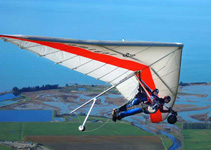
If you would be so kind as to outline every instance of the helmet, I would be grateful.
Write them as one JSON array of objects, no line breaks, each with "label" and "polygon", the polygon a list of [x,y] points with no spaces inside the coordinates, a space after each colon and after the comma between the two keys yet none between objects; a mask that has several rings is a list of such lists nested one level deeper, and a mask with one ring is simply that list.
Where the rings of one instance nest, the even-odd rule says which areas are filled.
[{"label": "helmet", "polygon": [[157,88],[153,90],[152,93],[156,92],[159,93],[159,90]]},{"label": "helmet", "polygon": [[166,96],[163,98],[168,100],[168,103],[171,99],[171,97],[170,96]]}]

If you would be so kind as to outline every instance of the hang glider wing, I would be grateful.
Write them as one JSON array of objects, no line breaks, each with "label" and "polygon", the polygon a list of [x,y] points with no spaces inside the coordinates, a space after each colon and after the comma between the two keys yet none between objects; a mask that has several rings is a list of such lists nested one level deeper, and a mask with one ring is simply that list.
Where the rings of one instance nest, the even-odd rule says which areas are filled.
[{"label": "hang glider wing", "polygon": [[[54,38],[33,36],[13,35],[0,35],[0,38],[5,41],[12,43],[23,49],[30,51],[42,57],[44,57],[56,63],[67,67],[73,70],[80,72],[84,74],[114,85],[118,85],[117,88],[122,95],[128,100],[132,100],[138,91],[139,83],[134,74],[135,71],[141,71],[142,80],[152,89],[158,88],[160,91],[159,96],[163,97],[167,95],[171,96],[172,100],[169,106],[173,106],[176,97],[179,79],[181,60],[183,45],[179,43],[169,43],[147,42],[127,42],[123,41],[119,42],[107,41],[99,41],[79,40],[59,38]],[[167,114],[163,114],[158,111],[157,113],[151,115],[151,122],[159,122],[163,120],[167,117]],[[120,84],[118,83],[129,76],[132,76]]]}]

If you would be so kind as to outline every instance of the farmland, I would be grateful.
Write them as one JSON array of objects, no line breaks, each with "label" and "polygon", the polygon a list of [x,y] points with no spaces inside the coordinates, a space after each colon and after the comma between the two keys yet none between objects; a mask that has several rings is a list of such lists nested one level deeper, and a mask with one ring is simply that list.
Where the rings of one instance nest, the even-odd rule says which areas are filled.
[{"label": "farmland", "polygon": [[[1,123],[0,124],[0,140],[19,141],[25,141],[43,144],[51,148],[56,149],[60,149],[62,146],[62,149],[83,149],[86,147],[102,147],[107,150],[108,148],[113,149],[117,148],[119,145],[122,149],[130,147],[131,148],[138,148],[142,147],[146,149],[155,149],[157,146],[160,149],[165,149],[161,141],[160,137],[139,129],[139,128],[132,126],[130,123],[122,121],[116,123],[112,123],[110,119],[108,122],[106,118],[92,117],[94,119],[99,122],[93,122],[89,121],[87,124],[87,132],[79,132],[77,127],[81,124],[76,120],[71,123],[69,122],[21,122],[23,123],[18,122],[8,123],[9,122]],[[101,145],[98,144],[101,143]]]}]

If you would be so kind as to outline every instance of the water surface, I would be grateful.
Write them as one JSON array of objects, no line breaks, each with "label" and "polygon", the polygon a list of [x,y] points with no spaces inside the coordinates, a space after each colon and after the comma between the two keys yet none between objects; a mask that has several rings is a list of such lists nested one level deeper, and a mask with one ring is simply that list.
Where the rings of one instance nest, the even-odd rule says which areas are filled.
[{"label": "water surface", "polygon": [[0,110],[0,122],[47,122],[52,121],[52,119],[53,111],[47,110]]}]

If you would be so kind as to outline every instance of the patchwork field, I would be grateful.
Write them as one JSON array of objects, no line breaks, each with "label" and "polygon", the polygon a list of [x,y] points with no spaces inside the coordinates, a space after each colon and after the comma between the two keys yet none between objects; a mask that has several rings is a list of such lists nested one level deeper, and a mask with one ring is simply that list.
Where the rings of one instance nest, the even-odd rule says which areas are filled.
[{"label": "patchwork field", "polygon": [[158,149],[164,149],[164,148],[159,137],[155,136],[27,136],[25,140],[41,143],[56,150],[70,150],[68,149],[75,150],[85,150],[83,149],[90,150],[94,149],[107,150],[115,150],[119,149],[123,150],[134,149],[143,149],[147,150]]},{"label": "patchwork field", "polygon": [[[83,132],[78,131],[78,126],[81,124],[76,121],[71,123],[69,122],[27,122],[29,123],[24,122],[20,123],[16,122],[11,123],[5,122],[0,123],[0,141],[6,140],[13,141],[25,141],[42,144],[50,148],[56,149],[64,149],[62,150],[69,149],[73,150],[76,149],[98,149],[105,150],[109,149],[111,150],[115,150],[121,147],[121,149],[141,149],[139,148],[148,149],[165,149],[159,136],[154,135],[133,126],[129,123],[122,121],[114,124],[110,119],[107,123],[107,118],[98,118],[97,122],[88,121],[87,126],[87,131]],[[90,117],[96,121],[96,117]]]},{"label": "patchwork field", "polygon": [[187,150],[210,150],[211,148],[211,129],[184,129],[186,130],[182,130],[182,134],[184,139],[183,146],[184,144],[184,149]]}]

